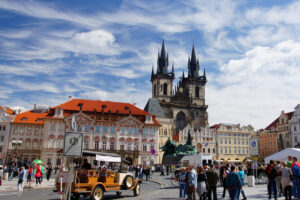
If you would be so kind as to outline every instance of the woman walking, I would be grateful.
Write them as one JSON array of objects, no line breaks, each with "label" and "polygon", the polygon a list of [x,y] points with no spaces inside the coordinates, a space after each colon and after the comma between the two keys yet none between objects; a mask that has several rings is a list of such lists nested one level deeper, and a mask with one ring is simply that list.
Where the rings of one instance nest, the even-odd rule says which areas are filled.
[{"label": "woman walking", "polygon": [[31,187],[32,181],[32,176],[33,170],[30,166],[29,164],[28,169],[27,182],[27,183],[29,186],[30,187]]},{"label": "woman walking", "polygon": [[203,166],[199,167],[199,172],[197,180],[198,184],[197,182],[197,190],[196,190],[198,195],[200,199],[201,200],[205,200],[205,196],[207,192],[206,186],[207,178],[203,167],[201,167]]},{"label": "woman walking", "polygon": [[286,163],[284,161],[282,164],[283,167],[281,169],[282,175],[281,179],[281,183],[283,191],[285,198],[285,200],[291,200],[292,192],[292,181],[290,177],[292,176],[292,172],[290,168],[288,168]]},{"label": "woman walking", "polygon": [[39,166],[35,164],[36,171],[35,174],[36,183],[36,187],[38,187],[38,184],[41,185],[41,172],[42,174],[41,169],[41,165],[39,165]]}]

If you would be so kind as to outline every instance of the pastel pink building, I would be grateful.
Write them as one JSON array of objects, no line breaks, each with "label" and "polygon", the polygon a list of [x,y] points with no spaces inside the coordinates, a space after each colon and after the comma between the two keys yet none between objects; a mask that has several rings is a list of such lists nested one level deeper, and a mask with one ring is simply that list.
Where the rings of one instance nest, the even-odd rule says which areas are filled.
[{"label": "pastel pink building", "polygon": [[11,109],[7,107],[1,106],[0,107],[0,165],[3,165],[5,161],[7,149],[8,147],[9,134],[10,134],[11,121],[12,121],[15,115],[15,112]]}]

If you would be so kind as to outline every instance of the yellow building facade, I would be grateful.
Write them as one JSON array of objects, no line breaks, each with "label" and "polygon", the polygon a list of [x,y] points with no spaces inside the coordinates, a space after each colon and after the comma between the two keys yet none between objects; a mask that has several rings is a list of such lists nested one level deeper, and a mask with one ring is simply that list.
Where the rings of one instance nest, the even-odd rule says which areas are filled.
[{"label": "yellow building facade", "polygon": [[250,157],[250,141],[251,137],[255,135],[255,133],[254,129],[251,125],[245,126],[240,127],[240,124],[230,124],[220,123],[222,124],[217,124],[211,127],[211,128],[215,129],[216,133],[216,138],[217,154],[216,156],[219,161],[237,162],[241,162],[246,159]]}]

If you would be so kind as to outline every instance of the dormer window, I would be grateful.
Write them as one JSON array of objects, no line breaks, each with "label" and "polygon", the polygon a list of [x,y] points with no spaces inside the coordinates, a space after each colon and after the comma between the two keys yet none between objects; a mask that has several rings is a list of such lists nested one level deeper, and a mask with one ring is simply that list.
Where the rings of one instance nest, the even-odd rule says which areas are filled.
[{"label": "dormer window", "polygon": [[41,118],[37,118],[36,121],[39,122],[41,121]]},{"label": "dormer window", "polygon": [[26,121],[27,119],[28,118],[24,117],[20,119],[23,121]]},{"label": "dormer window", "polygon": [[152,116],[150,115],[146,115],[146,123],[153,123],[152,120]]},{"label": "dormer window", "polygon": [[129,107],[127,106],[125,106],[125,110],[129,110]]},{"label": "dormer window", "polygon": [[55,116],[58,117],[63,117],[63,109],[61,108],[56,108],[55,112]]},{"label": "dormer window", "polygon": [[107,105],[102,105],[103,110],[104,109],[107,108]]}]

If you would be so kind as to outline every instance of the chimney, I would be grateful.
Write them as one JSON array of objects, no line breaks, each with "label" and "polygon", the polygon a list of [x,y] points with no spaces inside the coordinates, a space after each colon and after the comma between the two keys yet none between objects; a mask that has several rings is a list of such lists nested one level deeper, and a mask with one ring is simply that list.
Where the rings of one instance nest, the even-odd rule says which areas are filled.
[{"label": "chimney", "polygon": [[37,110],[38,107],[37,104],[34,104],[33,110]]}]

